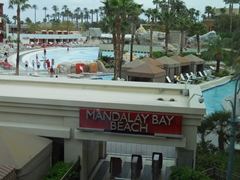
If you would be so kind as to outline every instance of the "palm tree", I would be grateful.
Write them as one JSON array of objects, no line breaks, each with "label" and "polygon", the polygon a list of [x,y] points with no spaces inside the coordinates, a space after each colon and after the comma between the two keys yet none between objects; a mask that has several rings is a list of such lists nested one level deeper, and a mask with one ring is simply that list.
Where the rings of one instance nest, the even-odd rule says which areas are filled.
[{"label": "palm tree", "polygon": [[210,6],[206,6],[205,8],[205,12],[207,15],[208,20],[210,17],[211,12],[212,13],[213,8]]},{"label": "palm tree", "polygon": [[210,59],[216,59],[216,72],[218,75],[220,68],[220,63],[223,58],[225,52],[224,48],[226,43],[223,39],[218,36],[209,41],[207,52],[207,56],[208,55]]},{"label": "palm tree", "polygon": [[96,22],[98,22],[98,17],[99,9],[95,9],[94,12],[96,15]]},{"label": "palm tree", "polygon": [[145,16],[147,16],[148,20],[148,24],[150,21],[151,13],[150,9],[151,10],[150,8],[145,11],[144,12]]},{"label": "palm tree", "polygon": [[133,10],[131,15],[133,20],[132,25],[131,35],[131,39],[130,54],[130,61],[134,60],[133,59],[133,49],[134,37],[136,29],[136,23],[137,25],[138,16],[144,11],[140,8],[142,8],[142,5],[138,4],[137,3]]},{"label": "palm tree", "polygon": [[93,18],[94,10],[92,9],[90,9],[89,13],[91,13],[91,23],[93,23]]},{"label": "palm tree", "polygon": [[33,10],[34,8],[35,20],[35,25],[36,23],[36,10],[38,9],[37,5],[33,4],[35,5],[32,5]]},{"label": "palm tree", "polygon": [[168,53],[168,46],[169,32],[170,28],[175,24],[176,20],[176,16],[175,11],[171,11],[168,10],[164,11],[161,13],[160,14],[159,19],[160,17],[160,21],[162,25],[165,25],[165,54],[167,57]]},{"label": "palm tree", "polygon": [[27,0],[9,0],[9,7],[7,7],[13,9],[15,5],[17,8],[17,51],[16,62],[16,66],[15,75],[19,75],[19,59],[20,43],[20,39],[21,23],[20,14],[21,11],[25,11],[26,9],[31,8],[31,5],[26,3],[29,1]]},{"label": "palm tree", "polygon": [[183,48],[184,44],[183,46],[184,40],[184,33],[189,30],[191,22],[190,18],[188,17],[188,13],[185,11],[181,11],[181,13],[178,13],[178,17],[176,22],[175,27],[177,30],[180,30],[181,34],[180,48],[180,52],[179,55],[182,56],[183,56]]},{"label": "palm tree", "polygon": [[53,5],[52,8],[54,12],[54,19],[56,22],[57,12],[59,9],[56,5],[55,5]]},{"label": "palm tree", "polygon": [[43,9],[45,12],[45,20],[46,18],[46,11],[48,10],[47,7],[43,7],[42,11]]},{"label": "palm tree", "polygon": [[187,9],[184,2],[181,0],[171,0],[173,1],[169,1],[171,8],[172,11],[176,11],[176,13],[180,13],[178,12],[185,10],[183,11],[187,10]]},{"label": "palm tree", "polygon": [[228,142],[229,141],[230,123],[228,120],[230,117],[231,119],[231,112],[223,111],[216,111],[206,116],[206,121],[208,121],[210,126],[209,128],[213,133],[218,135],[218,144],[219,150],[224,150],[225,148],[225,146]]},{"label": "palm tree", "polygon": [[46,18],[48,19],[48,23],[49,21],[50,15],[48,14],[46,14]]},{"label": "palm tree", "polygon": [[200,22],[196,22],[192,24],[191,23],[190,31],[191,29],[192,33],[196,35],[197,45],[197,54],[200,55],[200,35],[201,35],[206,33],[208,29],[207,26]]},{"label": "palm tree", "polygon": [[239,5],[240,1],[238,0],[225,0],[223,1],[227,4],[229,4],[229,9],[230,23],[230,32],[232,32],[232,26],[233,12],[233,4],[238,3]]},{"label": "palm tree", "polygon": [[78,31],[79,29],[79,22],[78,21],[80,17],[81,8],[79,7],[77,7],[74,11],[75,16],[76,20],[76,25]]},{"label": "palm tree", "polygon": [[152,59],[153,56],[152,48],[153,44],[153,28],[155,25],[155,20],[158,15],[158,11],[155,7],[154,9],[150,9],[146,10],[149,12],[151,18],[150,33],[150,49],[149,54]]},{"label": "palm tree", "polygon": [[[129,23],[126,19],[127,15],[131,14],[132,9],[135,4],[132,0],[117,0],[119,1],[111,0],[106,0],[101,2],[104,4],[104,8],[105,16],[104,21],[109,22],[108,27],[109,31],[112,33],[113,37],[114,57],[114,77],[115,81],[119,76],[121,79],[121,69],[123,52],[125,39],[125,35],[126,31],[129,27]],[[106,28],[107,25],[103,26]]]},{"label": "palm tree", "polygon": [[15,15],[11,18],[14,20],[14,24],[16,24],[17,20],[17,16]]},{"label": "palm tree", "polygon": [[84,11],[84,16],[85,22],[88,22],[89,18],[89,12],[87,8],[86,7],[82,10]]},{"label": "palm tree", "polygon": [[198,126],[198,134],[200,138],[200,140],[202,143],[206,143],[205,139],[207,135],[211,134],[212,130],[211,129],[213,126],[213,122],[207,119],[203,119],[201,122],[201,126]]}]

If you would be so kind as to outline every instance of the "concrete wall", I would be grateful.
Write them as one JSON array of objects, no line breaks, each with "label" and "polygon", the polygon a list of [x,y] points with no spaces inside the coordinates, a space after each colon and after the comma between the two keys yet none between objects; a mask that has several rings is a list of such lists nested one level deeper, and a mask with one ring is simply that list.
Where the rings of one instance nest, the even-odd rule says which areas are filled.
[{"label": "concrete wall", "polygon": [[[194,93],[202,94],[199,86],[175,84],[159,83],[128,82],[124,81],[97,81],[69,79],[44,78],[13,76],[0,76],[0,87],[1,91],[0,98],[0,126],[16,129],[41,136],[49,137],[64,138],[64,158],[65,162],[69,162],[76,161],[79,155],[81,159],[82,168],[81,173],[81,179],[87,179],[97,161],[104,156],[106,147],[104,143],[98,143],[108,141],[155,145],[169,146],[193,150],[195,155],[196,145],[197,127],[201,122],[201,118],[205,113],[205,104],[198,104],[198,97],[192,98],[190,102],[188,101]],[[164,113],[182,115],[183,119],[182,130],[182,137],[176,138],[149,136],[143,136],[129,135],[120,134],[84,131],[78,129],[79,125],[79,109],[84,107],[89,108],[102,108],[109,109]],[[183,96],[181,93],[183,89],[190,90],[190,96]],[[156,100],[161,97],[167,100],[160,102]],[[169,98],[174,98],[176,101],[170,103]]]}]

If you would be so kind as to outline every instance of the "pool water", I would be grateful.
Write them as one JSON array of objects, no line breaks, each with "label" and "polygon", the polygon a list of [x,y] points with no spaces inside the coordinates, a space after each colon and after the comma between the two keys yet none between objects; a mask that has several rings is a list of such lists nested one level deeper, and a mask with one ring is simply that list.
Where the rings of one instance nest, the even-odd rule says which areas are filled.
[{"label": "pool water", "polygon": [[[32,60],[36,60],[36,54],[38,54],[38,61],[39,59],[41,64],[40,69],[44,69],[42,60],[46,59],[45,58],[50,60],[53,59],[54,59],[54,66],[55,68],[58,64],[66,62],[83,61],[92,62],[97,59],[98,59],[99,47],[79,47],[77,48],[70,48],[69,51],[65,48],[47,49],[46,57],[44,57],[44,53],[43,50],[36,53],[32,53],[32,54],[27,61],[32,62]],[[103,51],[102,54],[104,56],[108,56],[113,57],[113,52]],[[139,56],[143,54],[141,53],[135,53]]]},{"label": "pool water", "polygon": [[236,81],[231,81],[221,85],[217,86],[203,91],[202,94],[203,92],[204,101],[206,106],[207,112],[207,114],[210,114],[214,112],[215,111],[223,111],[224,109],[222,105],[222,101],[230,95],[234,93],[234,92]]}]

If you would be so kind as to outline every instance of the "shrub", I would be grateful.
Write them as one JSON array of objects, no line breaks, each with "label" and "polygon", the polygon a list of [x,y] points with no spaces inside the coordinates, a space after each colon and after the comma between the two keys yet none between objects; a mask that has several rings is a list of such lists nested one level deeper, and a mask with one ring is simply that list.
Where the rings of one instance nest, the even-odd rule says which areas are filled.
[{"label": "shrub", "polygon": [[62,178],[71,167],[72,167],[73,163],[67,163],[61,162],[57,162],[48,172],[46,176],[43,180],[57,180]]},{"label": "shrub", "polygon": [[208,177],[203,173],[202,172],[193,170],[188,167],[183,167],[173,166],[171,169],[171,174],[170,172],[169,180],[210,180],[210,178]]},{"label": "shrub", "polygon": [[220,77],[228,76],[230,74],[229,71],[225,70],[221,71],[220,71],[218,75]]}]

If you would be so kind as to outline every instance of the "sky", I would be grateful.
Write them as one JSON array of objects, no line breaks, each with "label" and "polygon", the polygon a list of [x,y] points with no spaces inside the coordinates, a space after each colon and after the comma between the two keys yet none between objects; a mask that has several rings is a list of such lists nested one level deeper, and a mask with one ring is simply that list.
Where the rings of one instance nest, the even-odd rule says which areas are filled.
[{"label": "sky", "polygon": [[[82,9],[86,7],[90,10],[91,9],[96,9],[103,5],[100,0],[47,0],[27,0],[30,5],[36,4],[38,8],[36,17],[37,21],[43,21],[44,15],[43,7],[48,7],[47,14],[51,14],[53,13],[52,9],[53,5],[59,6],[58,7],[60,11],[64,5],[67,5],[71,11],[74,11],[78,6]],[[222,1],[224,0],[182,0],[184,1],[187,8],[195,8],[195,9],[200,11],[200,14],[203,14],[206,6],[210,6],[218,8],[227,7],[229,7]],[[9,4],[9,0],[2,0],[0,3],[4,3],[3,9],[3,13],[8,15],[9,19],[13,22],[12,17],[17,14],[16,13],[16,7],[14,7],[13,11],[12,9],[8,9]],[[21,19],[24,20],[28,17],[33,21],[34,21],[34,9],[28,9],[27,11],[21,12]],[[152,4],[152,0],[135,0],[135,2],[139,4],[143,4],[143,9],[152,8],[156,7]]]}]

